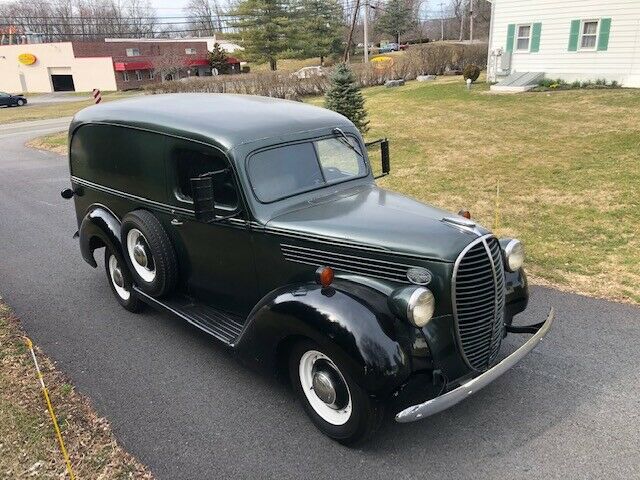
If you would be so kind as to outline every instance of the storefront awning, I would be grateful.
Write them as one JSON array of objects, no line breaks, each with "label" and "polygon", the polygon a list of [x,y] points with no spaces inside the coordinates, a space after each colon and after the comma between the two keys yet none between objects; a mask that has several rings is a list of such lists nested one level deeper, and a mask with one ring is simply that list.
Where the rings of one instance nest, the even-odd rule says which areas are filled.
[{"label": "storefront awning", "polygon": [[152,69],[153,67],[152,63],[148,61],[141,61],[137,62],[114,62],[114,67],[115,71],[122,71],[143,70]]}]

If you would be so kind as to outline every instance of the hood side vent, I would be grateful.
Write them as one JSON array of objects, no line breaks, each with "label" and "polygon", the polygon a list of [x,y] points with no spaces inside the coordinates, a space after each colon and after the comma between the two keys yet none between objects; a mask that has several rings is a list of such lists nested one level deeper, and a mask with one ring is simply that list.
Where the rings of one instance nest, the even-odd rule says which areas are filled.
[{"label": "hood side vent", "polygon": [[336,270],[351,273],[390,280],[401,283],[409,284],[410,283],[407,277],[407,271],[415,266],[371,258],[367,258],[353,255],[340,253],[288,244],[280,244],[282,254],[286,260],[293,262],[315,266],[328,266]]}]

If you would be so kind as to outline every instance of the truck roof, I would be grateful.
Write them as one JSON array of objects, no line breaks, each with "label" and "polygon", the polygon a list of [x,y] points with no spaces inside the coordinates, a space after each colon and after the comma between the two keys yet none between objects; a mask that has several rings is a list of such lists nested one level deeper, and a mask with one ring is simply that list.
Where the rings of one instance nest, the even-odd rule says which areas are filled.
[{"label": "truck roof", "polygon": [[211,93],[178,93],[176,94],[146,95],[128,99],[104,103],[86,108],[76,114],[70,126],[71,135],[81,125],[95,123],[106,123],[130,126],[183,137],[212,144],[227,150],[239,145],[282,135],[330,127],[354,125],[342,115],[326,109],[299,102],[259,96]]}]

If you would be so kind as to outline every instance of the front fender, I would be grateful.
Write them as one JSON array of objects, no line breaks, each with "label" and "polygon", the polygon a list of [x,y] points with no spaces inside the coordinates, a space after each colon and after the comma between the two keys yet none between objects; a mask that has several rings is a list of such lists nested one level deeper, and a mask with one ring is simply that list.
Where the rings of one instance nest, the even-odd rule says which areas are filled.
[{"label": "front fender", "polygon": [[113,251],[122,253],[121,241],[119,239],[121,224],[117,217],[103,206],[92,206],[83,219],[79,231],[79,240],[81,253],[84,260],[96,269],[97,265],[93,254],[95,249],[106,246]]},{"label": "front fender", "polygon": [[412,370],[412,359],[410,351],[411,335],[417,330],[393,316],[387,306],[386,296],[372,289],[348,282],[337,281],[330,287],[324,288],[312,283],[283,287],[267,295],[252,311],[241,336],[234,346],[241,358],[263,368],[277,370],[279,349],[288,339],[307,338],[317,343],[345,367],[351,378],[373,396],[388,395],[408,378]]}]

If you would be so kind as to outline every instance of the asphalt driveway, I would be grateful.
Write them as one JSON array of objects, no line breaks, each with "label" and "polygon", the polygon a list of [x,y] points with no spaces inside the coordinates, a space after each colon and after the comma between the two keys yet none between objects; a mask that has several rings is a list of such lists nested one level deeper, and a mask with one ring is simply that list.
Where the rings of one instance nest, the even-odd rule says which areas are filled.
[{"label": "asphalt driveway", "polygon": [[[110,420],[121,443],[163,479],[238,478],[321,479],[436,478],[563,478],[640,478],[640,308],[534,287],[530,309],[518,320],[524,324],[542,320],[550,305],[556,306],[557,322],[546,340],[516,368],[462,404],[422,422],[398,426],[389,418],[375,439],[363,448],[350,450],[325,438],[312,426],[287,388],[242,367],[214,340],[174,318],[151,311],[138,316],[125,312],[112,297],[102,267],[95,271],[82,261],[76,241],[72,237],[76,227],[72,203],[61,199],[58,192],[69,185],[66,158],[22,147],[32,133],[5,135],[7,126],[0,126],[0,292],[21,318],[28,333],[71,378],[80,391],[90,397],[98,412]],[[523,341],[511,336],[504,345],[505,354]]]}]

